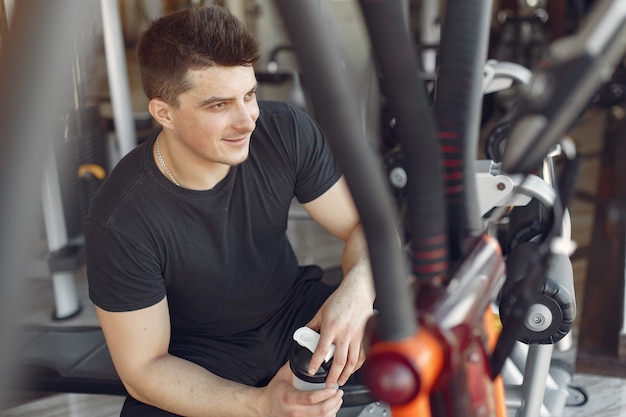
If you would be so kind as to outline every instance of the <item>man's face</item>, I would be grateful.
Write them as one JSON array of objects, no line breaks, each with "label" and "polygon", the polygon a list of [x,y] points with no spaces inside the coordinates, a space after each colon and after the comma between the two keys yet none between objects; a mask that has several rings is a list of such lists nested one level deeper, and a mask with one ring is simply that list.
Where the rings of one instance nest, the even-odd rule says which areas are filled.
[{"label": "man's face", "polygon": [[182,146],[193,164],[201,164],[209,168],[213,164],[235,165],[244,161],[248,155],[251,134],[255,128],[255,123],[259,115],[259,109],[256,97],[257,82],[252,66],[235,66],[233,67],[211,67],[199,70],[189,70],[187,77],[193,87],[179,97],[179,107],[171,110],[173,132],[177,140],[177,146]]}]

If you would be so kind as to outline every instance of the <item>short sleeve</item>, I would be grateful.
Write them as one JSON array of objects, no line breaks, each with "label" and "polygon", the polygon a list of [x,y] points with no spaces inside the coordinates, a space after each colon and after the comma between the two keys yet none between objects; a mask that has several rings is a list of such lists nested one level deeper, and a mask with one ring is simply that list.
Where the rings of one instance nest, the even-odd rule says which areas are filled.
[{"label": "short sleeve", "polygon": [[94,304],[107,311],[129,311],[144,308],[155,304],[165,297],[166,290],[159,263],[154,253],[123,233],[111,227],[96,220],[88,219],[85,226],[85,244],[87,264],[87,275],[89,290],[89,297]]},{"label": "short sleeve", "polygon": [[336,162],[331,149],[319,125],[304,112],[298,109],[294,109],[294,118],[296,125],[296,149],[295,161],[296,167],[296,184],[295,195],[300,203],[307,203],[320,196],[335,184],[341,176],[341,172]]}]

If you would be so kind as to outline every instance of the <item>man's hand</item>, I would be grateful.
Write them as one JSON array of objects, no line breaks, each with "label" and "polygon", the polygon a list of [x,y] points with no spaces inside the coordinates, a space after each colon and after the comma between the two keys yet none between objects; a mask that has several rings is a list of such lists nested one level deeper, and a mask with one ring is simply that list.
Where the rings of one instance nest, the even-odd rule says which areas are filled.
[{"label": "man's hand", "polygon": [[292,381],[292,373],[287,363],[278,372],[266,387],[262,388],[262,396],[264,399],[264,410],[267,410],[267,417],[299,416],[304,417],[312,416],[319,417],[334,417],[337,413],[343,402],[342,398],[343,391],[333,388],[326,388],[321,390],[311,391],[302,391],[295,388]]},{"label": "man's hand", "polygon": [[342,283],[337,289],[326,301],[315,316],[306,326],[320,333],[320,338],[316,349],[311,358],[309,373],[314,374],[321,365],[332,344],[335,344],[334,359],[326,381],[329,386],[335,384],[344,385],[352,374],[362,366],[365,360],[365,356],[362,344],[366,323],[373,313],[371,292],[363,290],[359,291],[359,285],[355,285],[346,277]]},{"label": "man's hand", "polygon": [[372,274],[369,262],[367,242],[351,195],[345,179],[342,178],[317,199],[302,205],[312,218],[333,235],[345,242],[342,260],[343,280],[335,292],[330,296],[307,326],[320,333],[320,339],[310,362],[311,373],[315,373],[323,361],[332,344],[335,344],[334,359],[327,380],[328,384],[345,384],[350,376],[364,363],[365,359],[362,344],[366,324],[373,311],[375,292]]}]

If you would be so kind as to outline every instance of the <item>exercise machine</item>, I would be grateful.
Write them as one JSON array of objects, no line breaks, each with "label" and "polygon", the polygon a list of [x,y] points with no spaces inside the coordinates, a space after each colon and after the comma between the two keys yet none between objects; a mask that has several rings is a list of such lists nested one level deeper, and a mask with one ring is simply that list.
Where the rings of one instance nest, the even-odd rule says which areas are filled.
[{"label": "exercise machine", "polygon": [[[553,44],[528,83],[513,116],[501,167],[503,173],[527,176],[539,168],[557,144],[563,152],[565,168],[552,189],[553,201],[547,206],[550,226],[524,256],[519,278],[511,281],[507,271],[517,256],[505,260],[503,249],[483,224],[477,208],[475,187],[465,183],[473,181],[474,141],[479,97],[476,92],[482,80],[484,40],[479,38],[490,15],[488,2],[448,2],[447,12],[453,12],[443,24],[436,99],[433,115],[415,64],[414,51],[398,1],[361,1],[381,79],[381,90],[395,121],[396,131],[404,147],[412,269],[408,269],[405,255],[397,243],[398,218],[383,174],[370,169],[378,160],[362,137],[367,137],[351,104],[350,79],[341,68],[342,56],[312,17],[316,11],[287,1],[277,1],[304,71],[317,88],[313,93],[317,107],[330,109],[317,117],[323,126],[350,185],[366,231],[378,295],[379,312],[372,330],[365,376],[373,396],[390,404],[393,416],[462,415],[507,415],[509,405],[517,415],[556,415],[560,406],[548,407],[562,401],[566,394],[546,395],[544,380],[565,387],[558,371],[550,369],[549,352],[558,332],[546,341],[536,337],[551,328],[555,321],[544,327],[553,311],[537,302],[535,297],[548,295],[545,287],[552,270],[567,268],[567,253],[566,206],[576,173],[577,158],[563,137],[602,82],[602,75],[610,72],[624,51],[626,4],[610,0],[599,3],[580,30],[573,36]],[[517,360],[515,348],[520,337],[530,347],[519,367],[533,371],[518,387],[505,387],[503,368],[508,359]],[[490,306],[505,288],[519,282],[519,297],[509,306],[500,333],[491,328]],[[408,290],[407,281],[411,274],[417,282],[414,295]],[[563,318],[557,328],[572,320],[561,310]],[[563,284],[572,281],[565,270]],[[442,172],[441,167],[462,167]],[[455,34],[463,46],[454,45]],[[458,122],[452,111],[462,114]],[[534,329],[533,338],[525,337]],[[463,68],[454,68],[454,60]],[[554,178],[543,178],[547,184]]]}]

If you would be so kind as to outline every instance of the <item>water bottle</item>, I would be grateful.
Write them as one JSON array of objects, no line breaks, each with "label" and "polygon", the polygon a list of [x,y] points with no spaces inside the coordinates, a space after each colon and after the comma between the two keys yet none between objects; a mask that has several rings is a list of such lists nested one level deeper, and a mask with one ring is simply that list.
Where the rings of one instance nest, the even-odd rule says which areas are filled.
[{"label": "water bottle", "polygon": [[319,334],[308,327],[302,327],[295,331],[293,337],[295,342],[291,350],[289,360],[291,370],[293,374],[293,381],[294,385],[297,389],[306,391],[317,390],[326,388],[326,379],[331,366],[335,346],[331,344],[331,348],[324,361],[318,370],[315,375],[309,375],[308,371],[310,360],[319,340]]}]

